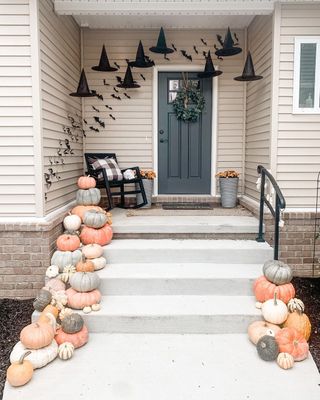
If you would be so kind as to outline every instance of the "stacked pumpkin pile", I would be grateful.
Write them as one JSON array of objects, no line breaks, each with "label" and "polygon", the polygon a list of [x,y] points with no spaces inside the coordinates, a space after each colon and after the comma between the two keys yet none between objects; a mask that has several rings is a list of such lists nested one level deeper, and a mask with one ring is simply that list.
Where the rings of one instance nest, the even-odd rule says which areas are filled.
[{"label": "stacked pumpkin pile", "polygon": [[[37,321],[27,326],[21,331],[20,340],[14,347],[10,356],[11,365],[7,372],[7,380],[13,386],[21,386],[25,384],[31,379],[34,369],[43,367],[57,357],[66,360],[71,358],[75,349],[84,345],[88,340],[88,330],[81,315],[73,310],[82,310],[86,313],[100,310],[101,293],[97,289],[101,280],[95,271],[105,267],[106,261],[103,255],[103,245],[109,244],[112,238],[111,215],[96,205],[100,202],[100,190],[95,188],[95,180],[90,177],[80,177],[78,182],[77,205],[69,215],[65,217],[63,223],[66,230],[56,241],[57,249],[52,256],[51,264],[46,271],[45,285],[40,291],[34,302],[34,309],[41,313]],[[84,221],[80,236],[79,232]]]},{"label": "stacked pumpkin pile", "polygon": [[304,303],[299,299],[295,298],[295,290],[291,282],[293,276],[291,268],[286,264],[277,260],[266,261],[263,267],[263,275],[256,280],[254,284],[254,291],[257,302],[256,306],[261,309],[264,320],[253,322],[248,328],[248,334],[251,341],[256,345],[259,356],[266,361],[270,361],[277,360],[277,364],[284,369],[289,369],[293,367],[295,361],[301,361],[307,358],[309,350],[308,342],[311,332],[311,324],[309,318],[304,312]]}]

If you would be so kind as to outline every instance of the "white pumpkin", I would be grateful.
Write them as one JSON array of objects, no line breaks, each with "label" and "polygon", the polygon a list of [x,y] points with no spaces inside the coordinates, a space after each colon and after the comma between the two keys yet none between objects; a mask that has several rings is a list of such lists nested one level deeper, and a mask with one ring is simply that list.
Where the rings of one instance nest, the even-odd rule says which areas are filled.
[{"label": "white pumpkin", "polygon": [[103,269],[106,265],[106,259],[104,257],[101,257],[97,258],[91,259],[92,263],[94,264],[95,270],[99,270]]},{"label": "white pumpkin", "polygon": [[99,311],[101,309],[101,305],[98,303],[94,304],[91,306],[92,311]]},{"label": "white pumpkin", "polygon": [[89,244],[82,247],[82,254],[86,257],[84,258],[93,259],[98,258],[102,256],[104,251],[103,247],[101,245],[97,244]]},{"label": "white pumpkin", "polygon": [[58,276],[59,274],[59,267],[55,265],[52,265],[48,267],[46,271],[46,274],[45,274],[47,278],[54,278]]},{"label": "white pumpkin", "polygon": [[65,266],[61,275],[60,274],[60,278],[64,283],[68,283],[70,278],[76,271],[76,267],[73,265],[67,265],[69,266]]},{"label": "white pumpkin", "polygon": [[66,291],[62,290],[60,291],[56,291],[52,293],[52,299],[51,303],[52,305],[57,307],[60,310],[62,310],[67,303],[68,299],[67,296]]},{"label": "white pumpkin", "polygon": [[35,369],[43,367],[52,361],[57,357],[58,351],[58,345],[54,338],[50,345],[47,346],[40,349],[34,350],[30,350],[25,347],[20,341],[14,346],[10,355],[10,362],[12,363],[18,361],[22,355],[28,350],[32,353],[25,357],[25,359],[31,362],[34,368]]},{"label": "white pumpkin", "polygon": [[70,284],[73,289],[79,292],[89,292],[95,289],[97,289],[100,283],[100,279],[97,273],[93,272],[77,272],[71,276],[70,279]]},{"label": "white pumpkin", "polygon": [[59,346],[58,353],[60,359],[65,360],[72,358],[74,351],[74,346],[72,343],[68,342],[64,342]]},{"label": "white pumpkin", "polygon": [[286,320],[288,316],[288,310],[287,306],[282,300],[278,300],[276,297],[276,291],[275,294],[274,299],[272,299],[265,301],[262,305],[262,309],[261,307],[263,317],[266,321],[274,324],[279,325],[286,321]]},{"label": "white pumpkin", "polygon": [[64,218],[63,222],[64,228],[68,231],[77,231],[80,229],[81,225],[82,222],[80,217],[78,215],[74,215],[70,214]]},{"label": "white pumpkin", "polygon": [[87,306],[85,307],[84,307],[82,311],[86,314],[90,313],[92,311],[91,306]]},{"label": "white pumpkin", "polygon": [[65,317],[74,313],[74,311],[70,308],[66,308],[68,307],[64,308],[60,311],[59,315],[59,319],[62,321]]}]

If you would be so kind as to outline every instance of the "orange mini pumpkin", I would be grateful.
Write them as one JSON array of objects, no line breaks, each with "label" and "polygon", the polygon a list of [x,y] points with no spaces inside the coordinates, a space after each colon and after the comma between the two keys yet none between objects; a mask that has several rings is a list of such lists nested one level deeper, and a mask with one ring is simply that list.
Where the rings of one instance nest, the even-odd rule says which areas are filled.
[{"label": "orange mini pumpkin", "polygon": [[100,245],[102,246],[106,245],[110,243],[112,239],[113,233],[112,229],[109,224],[106,224],[105,226],[99,229],[92,228],[85,226],[83,228],[80,235],[81,242],[86,245],[87,244],[91,244],[95,243]]},{"label": "orange mini pumpkin", "polygon": [[84,256],[83,255],[82,260],[80,260],[76,265],[76,271],[79,272],[93,272],[95,269],[94,263],[88,259],[86,260]]},{"label": "orange mini pumpkin", "polygon": [[305,313],[297,312],[299,311],[295,311],[291,313],[290,313],[288,317],[283,326],[286,328],[294,328],[302,334],[304,338],[308,341],[310,337],[311,333],[311,325],[310,321],[308,317]]},{"label": "orange mini pumpkin", "polygon": [[260,276],[254,283],[254,288],[253,286],[255,296],[258,301],[262,303],[270,299],[274,299],[274,293],[277,293],[277,299],[281,300],[287,304],[295,295],[295,289],[291,283],[284,284],[278,286],[268,281],[265,276]]},{"label": "orange mini pumpkin", "polygon": [[77,250],[80,246],[80,240],[78,236],[77,235],[63,234],[58,237],[58,238],[56,242],[58,250],[63,251],[73,251]]},{"label": "orange mini pumpkin", "polygon": [[309,346],[302,334],[293,328],[284,328],[277,332],[275,337],[278,344],[280,352],[288,353],[292,355],[295,361],[301,361],[308,357]]},{"label": "orange mini pumpkin", "polygon": [[50,322],[50,320],[47,315],[47,314],[51,314],[56,320],[59,314],[59,309],[56,307],[50,304],[45,307],[45,308],[41,313],[37,321],[38,322]]},{"label": "orange mini pumpkin", "polygon": [[93,177],[87,176],[80,176],[78,180],[78,187],[81,189],[86,189],[95,188],[96,186],[96,181]]},{"label": "orange mini pumpkin", "polygon": [[39,349],[43,347],[48,346],[52,342],[55,333],[54,328],[51,324],[44,322],[37,322],[26,326],[22,330],[20,334],[20,340],[25,347],[29,349]]},{"label": "orange mini pumpkin", "polygon": [[7,371],[7,379],[11,386],[17,387],[25,385],[26,383],[30,381],[33,375],[33,370],[34,370],[33,366],[31,362],[25,359],[32,351],[25,351],[21,356],[17,362],[13,362],[9,367]]},{"label": "orange mini pumpkin", "polygon": [[92,209],[100,212],[104,212],[104,211],[101,207],[92,205],[87,206],[79,205],[78,205],[71,210],[71,214],[78,215],[81,219],[83,223],[84,214],[89,210],[93,210]]},{"label": "orange mini pumpkin", "polygon": [[78,348],[82,346],[88,342],[88,336],[89,338],[87,326],[83,325],[82,329],[76,333],[69,334],[64,332],[62,329],[58,329],[55,338],[55,339],[59,346],[63,343],[67,342],[72,343],[75,348]]}]

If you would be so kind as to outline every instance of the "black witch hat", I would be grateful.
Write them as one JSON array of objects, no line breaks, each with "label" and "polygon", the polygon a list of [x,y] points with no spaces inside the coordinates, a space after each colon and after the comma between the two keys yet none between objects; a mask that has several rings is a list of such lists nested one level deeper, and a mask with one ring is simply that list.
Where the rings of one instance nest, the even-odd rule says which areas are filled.
[{"label": "black witch hat", "polygon": [[[218,57],[232,56],[238,54],[243,50],[239,47],[234,46],[234,42],[232,38],[231,32],[229,26],[223,43],[223,47],[222,48],[217,50],[215,53]],[[219,36],[218,39],[220,38]]]},{"label": "black witch hat", "polygon": [[96,96],[92,93],[91,92],[89,88],[84,70],[83,68],[82,70],[78,86],[77,91],[74,93],[70,93],[70,96],[77,97],[92,97]]},{"label": "black witch hat", "polygon": [[175,51],[172,49],[167,47],[166,42],[165,34],[163,28],[161,27],[158,38],[157,45],[150,48],[149,50],[155,53],[163,54],[167,54],[172,53]]},{"label": "black witch hat", "polygon": [[92,69],[96,71],[109,72],[117,71],[118,69],[115,67],[111,67],[108,59],[105,47],[105,45],[103,45],[100,58],[99,65],[97,66],[92,67]]},{"label": "black witch hat", "polygon": [[206,60],[205,68],[203,72],[198,73],[198,77],[201,78],[206,78],[218,76],[222,74],[222,71],[215,70],[212,60],[210,50],[209,50]]},{"label": "black witch hat", "polygon": [[154,66],[154,62],[147,57],[144,53],[144,49],[141,41],[140,39],[136,55],[136,60],[128,63],[131,67],[144,68],[148,68]]},{"label": "black witch hat", "polygon": [[138,88],[141,86],[134,81],[133,79],[132,72],[131,73],[131,68],[128,64],[124,79],[122,82],[117,85],[117,87],[122,88],[128,89],[129,88]]},{"label": "black witch hat", "polygon": [[253,63],[250,51],[249,51],[247,56],[245,64],[242,75],[234,78],[234,80],[241,81],[254,81],[259,80],[263,78],[263,76],[255,75],[255,72]]}]

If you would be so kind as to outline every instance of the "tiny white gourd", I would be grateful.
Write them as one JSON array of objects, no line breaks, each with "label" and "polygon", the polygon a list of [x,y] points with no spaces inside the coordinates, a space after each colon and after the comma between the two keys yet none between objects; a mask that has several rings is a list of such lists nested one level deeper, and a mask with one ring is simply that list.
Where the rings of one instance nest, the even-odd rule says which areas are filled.
[{"label": "tiny white gourd", "polygon": [[60,310],[62,310],[66,304],[67,304],[68,300],[67,296],[66,291],[62,290],[61,291],[57,291],[53,292],[52,297],[51,305],[55,306]]},{"label": "tiny white gourd", "polygon": [[70,309],[72,308],[65,307],[67,308],[64,308],[60,311],[59,316],[60,321],[62,321],[65,317],[74,313],[74,310]]},{"label": "tiny white gourd", "polygon": [[91,306],[92,311],[99,311],[101,309],[101,305],[98,303],[94,304]]},{"label": "tiny white gourd", "polygon": [[[57,342],[53,339],[51,343],[47,346],[40,349],[34,350],[30,350],[31,354],[28,355],[25,359],[31,362],[35,370],[36,369],[41,368],[48,364],[56,358],[58,353],[58,346]],[[19,361],[20,357],[28,350],[19,340],[13,348],[10,355],[10,361],[11,363]]]},{"label": "tiny white gourd", "polygon": [[90,313],[92,310],[90,306],[87,306],[83,308],[83,312],[86,314]]},{"label": "tiny white gourd", "polygon": [[61,275],[60,274],[60,278],[64,283],[68,283],[70,278],[76,271],[76,267],[73,265],[68,265],[66,266],[65,266]]},{"label": "tiny white gourd", "polygon": [[64,218],[63,222],[64,228],[68,231],[77,231],[80,229],[81,225],[82,222],[80,217],[78,215],[74,214],[70,214]]},{"label": "tiny white gourd", "polygon": [[68,342],[64,342],[59,346],[58,353],[60,359],[65,360],[72,358],[74,351],[74,346],[72,343]]},{"label": "tiny white gourd", "polygon": [[59,267],[55,265],[52,265],[48,267],[46,271],[46,277],[50,278],[54,278],[58,276],[59,274]]},{"label": "tiny white gourd", "polygon": [[99,257],[97,258],[91,259],[91,260],[94,265],[95,271],[100,270],[104,268],[105,268],[106,264],[106,259],[103,257]]}]

